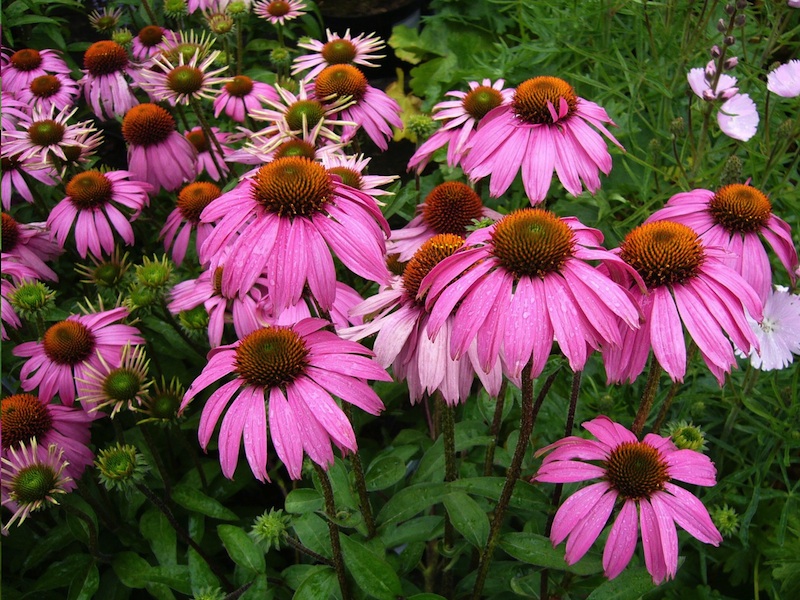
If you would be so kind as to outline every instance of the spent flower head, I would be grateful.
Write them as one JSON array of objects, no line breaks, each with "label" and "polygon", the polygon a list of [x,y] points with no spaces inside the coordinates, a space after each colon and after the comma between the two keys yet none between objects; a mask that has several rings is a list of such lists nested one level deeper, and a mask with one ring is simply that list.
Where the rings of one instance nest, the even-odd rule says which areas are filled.
[{"label": "spent flower head", "polygon": [[173,377],[168,384],[163,376],[158,383],[157,381],[143,398],[140,406],[134,410],[147,416],[138,423],[152,423],[162,425],[177,423],[180,418],[178,412],[182,399],[185,393],[185,388],[177,378]]},{"label": "spent flower head", "polygon": [[145,458],[134,445],[124,445],[118,442],[116,444],[99,452],[94,465],[99,469],[98,477],[102,485],[109,491],[115,489],[126,490],[142,482],[150,469]]},{"label": "spent flower head", "polygon": [[714,506],[710,509],[709,513],[713,522],[720,532],[723,537],[727,538],[733,536],[739,531],[740,523],[740,517],[736,510],[726,504]]},{"label": "spent flower head", "polygon": [[700,427],[684,420],[669,422],[666,430],[673,443],[680,449],[688,449],[698,451],[706,450],[705,435]]},{"label": "spent flower head", "polygon": [[288,535],[288,528],[291,522],[291,517],[285,514],[283,510],[277,510],[273,508],[268,511],[266,511],[255,519],[249,534],[252,539],[257,542],[262,549],[266,552],[273,548],[277,550],[280,550],[284,537]]}]

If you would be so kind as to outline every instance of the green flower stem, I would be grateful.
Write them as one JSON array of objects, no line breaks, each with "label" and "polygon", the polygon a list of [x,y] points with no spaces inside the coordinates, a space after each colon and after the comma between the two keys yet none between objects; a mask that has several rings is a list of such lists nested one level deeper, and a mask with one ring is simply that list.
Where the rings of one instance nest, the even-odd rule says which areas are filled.
[{"label": "green flower stem", "polygon": [[654,356],[652,355],[647,380],[638,411],[632,426],[631,431],[638,437],[639,437],[652,407],[658,388],[660,376],[662,372],[662,368]]},{"label": "green flower stem", "polygon": [[323,492],[326,514],[328,517],[328,525],[333,555],[333,562],[342,596],[342,600],[350,600],[352,598],[346,576],[342,551],[340,541],[338,525],[334,521],[336,514],[335,502],[332,487],[326,471],[322,467],[311,461],[314,468],[318,476]]},{"label": "green flower stem", "polygon": [[236,25],[236,74],[241,76],[243,69],[243,55],[244,51],[243,36],[243,21],[239,20]]},{"label": "green flower stem", "polygon": [[254,581],[250,581],[240,587],[234,591],[230,593],[225,596],[224,600],[238,600],[244,593],[248,591],[251,586],[253,585]]},{"label": "green flower stem", "polygon": [[[368,539],[373,538],[376,534],[376,528],[367,492],[363,466],[357,449],[349,456],[355,476],[356,487],[358,492],[360,508],[368,531]],[[347,419],[352,423],[353,421],[351,405],[347,402],[343,401],[342,406]]]},{"label": "green flower stem", "polygon": [[521,418],[519,436],[516,447],[500,498],[494,512],[488,539],[480,558],[476,580],[472,595],[473,600],[479,600],[486,581],[494,550],[496,546],[505,513],[507,509],[516,483],[520,476],[522,463],[525,453],[530,441],[530,436],[540,407],[555,378],[557,370],[546,379],[533,406],[533,382],[531,378],[531,362],[523,368],[521,384],[522,397],[521,408]]},{"label": "green flower stem", "polygon": [[[223,161],[224,154],[220,142],[214,134],[203,112],[203,110],[199,102],[196,98],[191,98],[191,105],[201,127],[207,140],[212,143],[213,149],[209,153],[215,166],[220,174],[224,172],[221,168],[217,158]],[[218,158],[215,154],[215,150],[218,154]]]},{"label": "green flower stem", "polygon": [[96,561],[103,563],[111,563],[111,556],[100,552],[98,548],[98,540],[97,529],[92,519],[85,513],[81,510],[69,504],[63,504],[62,506],[65,510],[81,519],[86,524],[88,535],[88,548],[91,555]]},{"label": "green flower stem", "polygon": [[[457,480],[457,473],[455,455],[455,409],[445,401],[440,391],[437,390],[435,394],[436,401],[439,406],[442,417],[442,429],[445,463],[445,482],[451,482]],[[449,556],[454,546],[455,531],[448,513],[445,511],[444,532],[444,553]],[[451,569],[446,569],[443,574],[442,581],[442,591],[444,596],[448,598],[452,595],[453,579],[453,573]]]},{"label": "green flower stem", "polygon": [[142,0],[142,3],[147,13],[150,20],[151,20],[151,24],[156,25],[159,23],[152,8],[148,0]]},{"label": "green flower stem", "polygon": [[171,497],[171,484],[167,469],[166,468],[162,459],[161,454],[157,448],[151,432],[147,425],[142,425],[140,428],[143,438],[152,456],[164,486],[164,492],[167,498]]},{"label": "green flower stem", "polygon": [[303,545],[299,540],[287,535],[283,538],[287,543],[290,546],[296,550],[312,558],[322,564],[333,567],[334,565],[333,561],[317,553]]},{"label": "green flower stem", "polygon": [[227,592],[232,592],[234,587],[220,566],[210,558],[206,552],[192,539],[187,531],[180,525],[169,507],[155,492],[146,485],[141,483],[137,483],[136,487],[156,508],[162,512],[180,539],[194,550],[204,561],[218,578],[225,588]]},{"label": "green flower stem", "polygon": [[191,457],[194,466],[198,474],[202,490],[205,493],[208,489],[208,484],[207,479],[199,459],[195,445],[189,443],[176,423],[172,422],[170,425],[170,435],[173,437],[178,439],[185,452]]},{"label": "green flower stem", "polygon": [[498,439],[502,422],[502,417],[504,409],[505,398],[507,387],[507,379],[503,379],[496,402],[490,433],[492,440],[488,445],[484,464],[484,476],[491,476],[495,451],[498,444]]}]

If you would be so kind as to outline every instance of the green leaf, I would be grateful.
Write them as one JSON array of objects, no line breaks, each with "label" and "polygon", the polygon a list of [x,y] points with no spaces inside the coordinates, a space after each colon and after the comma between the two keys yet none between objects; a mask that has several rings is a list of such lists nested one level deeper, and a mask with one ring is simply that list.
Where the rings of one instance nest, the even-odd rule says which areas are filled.
[{"label": "green leaf", "polygon": [[172,490],[171,497],[177,504],[188,510],[200,513],[207,516],[220,520],[226,520],[233,521],[238,519],[236,514],[224,506],[218,501],[208,496],[199,490],[189,486],[178,484]]},{"label": "green leaf", "polygon": [[[505,481],[505,477],[474,477],[457,480],[448,484],[449,488],[463,491],[471,495],[481,496],[497,502],[501,494]],[[539,490],[531,484],[525,481],[517,481],[509,503],[510,507],[534,511],[538,510],[546,512],[547,504],[543,499]]]},{"label": "green leaf", "polygon": [[189,580],[191,584],[192,593],[197,594],[204,588],[211,587],[219,587],[220,583],[218,579],[204,559],[193,549],[189,547],[188,554],[188,558]]},{"label": "green leaf", "polygon": [[294,518],[292,522],[293,527],[298,537],[303,544],[310,549],[328,558],[332,557],[332,551],[330,541],[328,524],[318,515],[314,513],[307,513],[298,518]]},{"label": "green leaf", "polygon": [[441,501],[446,492],[446,486],[441,483],[423,483],[413,485],[398,491],[381,509],[377,517],[377,522],[384,525],[409,519],[426,508]]},{"label": "green leaf", "polygon": [[99,588],[100,578],[99,571],[96,564],[93,561],[87,564],[87,568],[83,570],[78,570],[73,577],[69,589],[68,600],[91,600]]},{"label": "green leaf", "polygon": [[322,510],[323,506],[323,500],[322,496],[316,489],[308,488],[301,488],[290,491],[285,500],[285,511],[296,514],[303,514]]},{"label": "green leaf", "polygon": [[115,573],[125,586],[132,588],[144,588],[149,580],[149,573],[153,567],[143,558],[133,552],[125,551],[116,555],[112,561],[112,567]]},{"label": "green leaf", "polygon": [[465,493],[461,492],[453,492],[444,497],[444,504],[453,526],[469,543],[478,548],[483,548],[488,540],[490,526],[488,517],[485,512],[475,500]]},{"label": "green leaf", "polygon": [[338,590],[338,581],[335,572],[331,567],[323,566],[316,566],[311,574],[310,574],[301,582],[293,596],[293,600],[327,600],[330,598],[335,597]]},{"label": "green leaf", "polygon": [[365,474],[366,487],[368,491],[375,491],[385,489],[399,482],[404,478],[406,471],[406,465],[399,457],[389,455],[379,458],[370,464]]},{"label": "green leaf", "polygon": [[423,541],[428,541],[442,535],[444,518],[440,516],[424,516],[411,519],[393,528],[388,528],[385,532],[381,534],[381,539],[388,549],[405,544]]},{"label": "green leaf", "polygon": [[341,540],[342,551],[345,564],[359,587],[365,592],[380,600],[394,600],[403,594],[399,578],[387,561],[382,557],[378,556],[367,547],[348,536],[342,535]]},{"label": "green leaf", "polygon": [[188,565],[173,565],[153,567],[148,574],[148,583],[163,584],[183,594],[187,595],[191,594],[191,586],[189,580],[189,576]]},{"label": "green leaf", "polygon": [[86,572],[88,568],[93,562],[92,557],[87,554],[69,554],[64,560],[51,564],[43,574],[37,578],[36,582],[29,591],[42,591],[67,587],[72,579],[76,572]]},{"label": "green leaf", "polygon": [[235,563],[258,573],[264,573],[266,569],[266,563],[264,553],[248,535],[242,528],[231,525],[217,525],[217,532],[226,550],[231,558]]},{"label": "green leaf", "polygon": [[177,539],[176,532],[162,512],[154,508],[144,513],[140,522],[140,530],[144,538],[148,540],[155,556],[161,565],[172,565],[177,564]]},{"label": "green leaf", "polygon": [[242,600],[264,600],[266,597],[268,586],[267,576],[264,574],[259,574],[253,581],[251,587],[239,598]]},{"label": "green leaf", "polygon": [[517,559],[527,563],[542,567],[571,572],[580,575],[592,575],[602,571],[602,565],[599,559],[591,557],[585,557],[577,563],[571,566],[567,565],[563,557],[563,550],[553,548],[549,539],[543,536],[531,533],[513,532],[501,536],[499,546],[507,553]]},{"label": "green leaf", "polygon": [[645,568],[641,567],[627,569],[615,579],[606,581],[600,585],[588,596],[587,600],[637,600],[647,592],[656,587],[652,580],[652,577]]},{"label": "green leaf", "polygon": [[407,598],[407,600],[446,600],[444,597],[437,594],[431,593],[419,593],[421,594],[416,594]]}]

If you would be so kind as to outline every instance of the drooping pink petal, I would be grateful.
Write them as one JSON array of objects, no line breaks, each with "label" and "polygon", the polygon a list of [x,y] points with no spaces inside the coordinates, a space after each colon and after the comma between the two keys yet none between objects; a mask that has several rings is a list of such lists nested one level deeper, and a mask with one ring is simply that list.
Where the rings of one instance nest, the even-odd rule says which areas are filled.
[{"label": "drooping pink petal", "polygon": [[603,565],[605,576],[612,580],[619,575],[629,563],[634,553],[638,537],[638,518],[636,502],[630,499],[626,499],[610,531],[603,553]]}]

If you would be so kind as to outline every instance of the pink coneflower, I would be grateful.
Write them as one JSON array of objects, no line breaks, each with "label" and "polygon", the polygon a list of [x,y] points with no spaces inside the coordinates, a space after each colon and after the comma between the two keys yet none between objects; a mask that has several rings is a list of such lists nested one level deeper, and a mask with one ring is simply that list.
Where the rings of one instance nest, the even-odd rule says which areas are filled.
[{"label": "pink coneflower", "polygon": [[286,21],[292,20],[306,14],[306,3],[302,0],[258,0],[253,5],[253,12],[259,17],[269,21],[274,25],[285,25]]},{"label": "pink coneflower", "polygon": [[6,324],[13,329],[17,329],[21,327],[21,322],[10,300],[11,295],[17,290],[17,284],[27,280],[36,280],[38,276],[36,272],[29,267],[13,260],[7,260],[7,255],[3,252],[0,256],[0,267],[2,275],[10,277],[11,281],[4,278],[0,281],[0,339],[5,340],[9,339],[6,330]]},{"label": "pink coneflower", "polygon": [[80,479],[86,467],[92,464],[95,456],[88,447],[91,439],[90,426],[96,418],[79,407],[70,407],[46,402],[32,394],[22,393],[2,398],[2,442],[3,454],[19,444],[28,444],[35,438],[43,448],[53,444],[64,450],[64,459],[68,461],[64,474],[76,481]]},{"label": "pink coneflower", "polygon": [[208,139],[202,127],[198,126],[184,133],[185,137],[191,142],[197,153],[197,176],[207,172],[209,177],[216,181],[224,178],[229,173],[229,168],[225,161],[234,151],[228,144],[231,134],[221,131],[215,127],[211,127],[211,131],[222,149],[222,156],[219,156],[219,151],[213,141]]},{"label": "pink coneflower", "polygon": [[31,513],[53,504],[57,504],[56,495],[65,493],[77,487],[75,482],[65,474],[67,462],[63,456],[63,450],[52,444],[46,448],[40,448],[35,439],[27,446],[23,444],[16,448],[9,448],[10,456],[2,458],[2,476],[0,480],[0,488],[2,492],[2,504],[14,513],[11,518],[4,526],[2,531],[6,532],[17,519],[20,526]]},{"label": "pink coneflower", "polygon": [[467,239],[465,249],[444,260],[432,269],[420,285],[420,293],[428,293],[426,306],[431,312],[427,331],[434,337],[455,311],[449,353],[455,358],[462,356],[477,337],[477,355],[485,371],[501,356],[504,372],[512,379],[518,378],[524,366],[531,361],[533,378],[541,374],[555,340],[574,371],[582,370],[588,357],[588,348],[597,348],[602,343],[619,344],[622,338],[618,318],[624,322],[623,328],[638,327],[639,311],[628,292],[585,261],[599,260],[616,265],[624,265],[620,259],[601,247],[603,234],[582,224],[575,218],[560,218],[548,211],[530,208],[513,212],[490,227],[473,232]]},{"label": "pink coneflower", "polygon": [[119,364],[123,347],[127,344],[143,344],[144,340],[133,326],[114,323],[128,316],[128,311],[124,306],[110,310],[87,315],[74,315],[49,327],[40,342],[26,342],[12,349],[15,356],[30,358],[21,369],[20,377],[22,389],[28,392],[38,387],[38,395],[45,401],[50,401],[57,393],[65,405],[72,406],[75,399],[75,378],[86,378],[88,365],[96,369],[101,367],[98,352],[108,364]]},{"label": "pink coneflower", "polygon": [[93,10],[89,15],[89,21],[91,26],[100,33],[111,32],[117,28],[123,13],[122,7],[111,8],[107,6],[103,6],[101,10]]},{"label": "pink coneflower", "polygon": [[770,262],[759,235],[765,238],[789,273],[790,279],[794,281],[794,271],[798,265],[798,255],[791,236],[790,225],[772,213],[772,206],[766,195],[756,188],[746,184],[731,184],[722,187],[715,192],[703,189],[697,189],[672,196],[665,207],[652,214],[645,222],[668,220],[685,224],[698,233],[707,245],[724,247],[729,254],[728,264],[744,278],[756,291],[763,303],[770,291],[772,278]]},{"label": "pink coneflower", "polygon": [[[750,362],[754,368],[767,371],[784,369],[793,362],[795,354],[800,354],[800,296],[789,293],[788,289],[777,285],[767,297],[764,305],[763,319],[759,324],[748,315],[748,321],[758,340],[759,350],[751,349],[749,353]],[[744,357],[749,355],[736,348],[737,354]]]},{"label": "pink coneflower", "polygon": [[117,116],[122,116],[139,103],[131,88],[130,84],[126,76],[135,68],[129,61],[127,52],[121,45],[109,40],[93,43],[84,54],[84,76],[79,82],[84,88],[84,94],[86,101],[97,116],[103,119],[111,119]]},{"label": "pink coneflower", "polygon": [[385,47],[385,42],[374,33],[367,35],[363,33],[351,38],[349,28],[342,37],[326,28],[327,42],[313,40],[298,43],[298,47],[312,51],[312,54],[300,56],[293,61],[292,76],[310,69],[310,71],[304,75],[303,80],[311,80],[328,66],[340,64],[350,64],[371,67],[380,66],[370,61],[385,58],[384,54],[375,54]]},{"label": "pink coneflower", "polygon": [[575,436],[564,438],[538,451],[537,456],[549,452],[533,481],[552,483],[571,483],[598,478],[602,480],[574,493],[557,509],[550,538],[555,547],[567,538],[565,561],[570,565],[579,561],[594,543],[607,523],[619,499],[622,505],[611,529],[603,552],[603,568],[607,577],[612,580],[625,569],[634,553],[640,527],[646,567],[656,584],[675,577],[678,559],[677,525],[702,542],[718,546],[722,539],[703,504],[693,495],[670,480],[675,480],[694,485],[711,486],[716,485],[716,469],[708,457],[690,448],[678,450],[671,440],[651,433],[640,442],[632,432],[603,415],[582,424],[597,440],[588,440]]},{"label": "pink coneflower", "polygon": [[786,63],[781,65],[770,72],[767,77],[767,90],[782,97],[790,98],[797,97],[800,93],[800,60],[791,60]]},{"label": "pink coneflower", "polygon": [[489,79],[484,79],[479,83],[475,81],[469,82],[469,92],[451,91],[444,94],[458,99],[441,102],[433,107],[435,120],[444,121],[444,125],[419,147],[409,161],[408,168],[421,172],[427,165],[435,151],[447,145],[447,165],[452,166],[459,165],[470,148],[470,142],[481,119],[495,107],[510,105],[514,96],[514,88],[504,88],[505,80],[499,79],[493,83]]},{"label": "pink coneflower", "polygon": [[480,196],[469,185],[456,181],[450,181],[435,186],[427,196],[424,202],[418,206],[416,216],[402,229],[392,231],[387,247],[387,254],[398,254],[397,260],[404,262],[409,260],[424,242],[438,234],[449,233],[465,238],[469,232],[467,228],[484,219],[499,220],[503,215],[483,206]]},{"label": "pink coneflower", "polygon": [[159,235],[164,238],[165,251],[172,249],[171,253],[173,261],[178,265],[182,263],[186,254],[192,230],[197,229],[196,246],[198,253],[207,236],[213,229],[212,225],[200,222],[200,216],[205,207],[222,194],[219,187],[211,183],[205,182],[195,182],[187,185],[177,194],[177,206],[169,215]]},{"label": "pink coneflower", "polygon": [[499,106],[486,114],[471,141],[469,153],[461,161],[462,167],[473,181],[491,175],[490,194],[496,198],[507,190],[520,168],[526,193],[532,204],[540,203],[547,196],[554,169],[558,178],[569,193],[578,196],[584,188],[593,193],[600,187],[599,171],[609,174],[613,162],[600,133],[624,150],[607,129],[605,124],[615,125],[604,109],[592,102],[577,96],[570,84],[556,77],[543,76],[527,80],[517,87],[511,104]]},{"label": "pink coneflower", "polygon": [[204,406],[199,427],[199,442],[206,449],[222,411],[229,407],[222,421],[219,437],[220,462],[224,476],[232,479],[238,460],[240,439],[244,438],[245,453],[252,472],[260,481],[269,480],[267,469],[267,427],[276,452],[286,467],[292,479],[300,479],[304,451],[314,462],[327,469],[334,461],[331,441],[342,451],[356,451],[357,445],[352,426],[332,394],[372,414],[378,414],[384,407],[380,399],[364,380],[391,381],[389,375],[370,358],[371,352],[359,344],[341,339],[335,334],[323,329],[330,323],[321,319],[305,319],[290,327],[270,327],[257,330],[236,343],[210,351],[208,364],[187,391],[181,406],[182,411],[200,391],[229,374],[235,377],[214,392]]},{"label": "pink coneflower", "polygon": [[184,181],[192,181],[196,174],[196,151],[190,142],[176,131],[175,119],[164,109],[154,104],[147,103],[136,106],[125,115],[122,125],[122,133],[128,145],[128,159],[129,169],[135,178],[151,184],[155,193],[162,187],[168,191],[176,190]]},{"label": "pink coneflower", "polygon": [[252,110],[263,109],[262,97],[279,103],[280,96],[271,85],[257,81],[243,75],[236,75],[224,85],[220,93],[214,100],[214,116],[218,117],[224,111],[227,116],[238,122],[242,123]]},{"label": "pink coneflower", "polygon": [[2,132],[3,140],[2,157],[18,156],[17,161],[33,157],[41,163],[50,163],[52,156],[65,162],[69,161],[74,148],[81,148],[86,146],[87,135],[97,131],[89,120],[69,125],[68,120],[76,113],[78,107],[68,107],[56,113],[56,107],[52,104],[48,110],[44,111],[37,107],[32,110],[31,115],[20,119],[17,130]]},{"label": "pink coneflower", "polygon": [[15,52],[9,56],[3,51],[3,65],[0,69],[0,75],[2,79],[4,91],[15,94],[21,90],[29,87],[33,79],[40,76],[54,73],[66,75],[70,73],[70,69],[56,50],[48,50],[23,49]]},{"label": "pink coneflower", "polygon": [[683,329],[684,325],[707,365],[722,386],[725,376],[736,363],[730,339],[739,347],[748,351],[757,345],[757,340],[746,321],[745,309],[756,319],[761,320],[762,304],[753,288],[737,273],[724,263],[727,253],[720,248],[709,247],[688,225],[667,221],[656,221],[638,226],[626,236],[618,252],[620,257],[637,271],[646,286],[646,291],[634,285],[630,291],[637,299],[644,315],[644,324],[636,331],[623,331],[623,344],[603,349],[603,353],[608,379],[613,382],[632,381],[643,371],[651,346],[655,359],[674,381],[683,381],[686,369],[686,345]]},{"label": "pink coneflower", "polygon": [[201,59],[198,51],[187,61],[180,52],[177,61],[172,61],[162,53],[153,57],[151,61],[151,68],[142,71],[140,86],[156,101],[167,101],[173,106],[179,104],[188,105],[193,101],[203,98],[213,100],[220,91],[220,87],[214,87],[229,82],[227,78],[217,76],[227,70],[227,66],[209,70],[221,52],[213,51]]},{"label": "pink coneflower", "polygon": [[262,166],[252,178],[243,180],[239,185],[210,204],[200,217],[203,222],[219,221],[201,249],[201,262],[214,261],[224,247],[230,244],[231,248],[221,286],[229,295],[249,289],[262,273],[268,273],[268,291],[277,311],[298,303],[306,283],[322,310],[328,310],[334,301],[336,276],[330,246],[346,267],[363,277],[383,284],[389,277],[384,263],[385,239],[389,226],[372,197],[344,184],[319,164],[306,158],[284,157]]},{"label": "pink coneflower", "polygon": [[367,135],[384,152],[388,147],[388,141],[392,136],[392,126],[402,129],[403,125],[400,115],[402,111],[398,103],[384,92],[369,85],[367,79],[359,69],[351,65],[343,64],[326,67],[315,78],[315,96],[325,104],[350,100],[352,103],[341,108],[337,113],[345,120],[353,122],[357,125],[344,125],[341,141],[346,142],[354,137],[359,128],[363,128]]},{"label": "pink coneflower", "polygon": [[134,245],[134,234],[130,222],[136,220],[144,207],[149,203],[148,193],[153,188],[147,183],[131,179],[132,173],[125,171],[102,172],[95,170],[89,170],[74,176],[66,185],[66,197],[53,208],[47,222],[51,235],[62,249],[74,225],[74,237],[78,253],[84,259],[89,251],[99,259],[103,253],[110,255],[115,248],[114,230],[128,246]]},{"label": "pink coneflower", "polygon": [[379,196],[390,195],[394,194],[379,187],[390,184],[400,177],[393,175],[386,176],[380,175],[371,175],[364,173],[371,159],[362,155],[352,155],[348,156],[335,152],[320,152],[320,159],[324,167],[331,173],[339,176],[344,184],[361,191],[373,197],[378,204],[382,204],[379,200]]},{"label": "pink coneflower", "polygon": [[143,346],[133,346],[127,345],[123,348],[119,363],[109,364],[100,352],[96,353],[101,366],[97,368],[92,365],[87,365],[84,378],[77,379],[78,399],[85,411],[102,416],[98,411],[106,406],[111,408],[111,419],[124,407],[134,411],[140,407],[152,382],[148,378],[148,369],[149,361],[146,357]]},{"label": "pink coneflower", "polygon": [[43,164],[34,158],[20,159],[19,155],[2,156],[2,179],[0,183],[0,193],[3,209],[9,210],[15,193],[22,197],[27,203],[33,203],[34,199],[25,177],[29,176],[43,184],[51,187],[56,185],[56,173],[50,166]]},{"label": "pink coneflower", "polygon": [[145,61],[161,51],[163,44],[168,38],[175,39],[175,34],[171,31],[156,25],[148,25],[139,30],[138,34],[132,39],[132,54],[135,59],[141,62]]},{"label": "pink coneflower", "polygon": [[16,129],[17,124],[20,118],[23,118],[30,114],[30,106],[26,103],[19,101],[15,96],[3,90],[0,93],[0,124],[3,130],[12,130]]},{"label": "pink coneflower", "polygon": [[[280,325],[289,326],[303,319],[324,314],[311,295],[307,294],[295,305],[287,307],[281,311],[276,311],[268,294],[264,294],[256,307],[258,320],[264,325]],[[356,290],[341,282],[336,281],[336,294],[333,304],[325,318],[329,317],[337,333],[345,328],[362,324],[363,320],[360,316],[351,314],[352,309],[364,300]]]},{"label": "pink coneflower", "polygon": [[[270,132],[269,127],[256,133],[252,133],[244,144],[227,158],[228,162],[260,166],[279,158],[291,156],[298,157],[304,157],[321,163],[327,155],[340,156],[344,144],[331,143],[328,139],[317,137],[316,132],[311,132],[304,138],[286,137],[282,135],[274,136],[274,131]],[[256,171],[250,171],[243,176],[250,177]]]},{"label": "pink coneflower", "polygon": [[377,332],[373,347],[378,361],[384,367],[391,365],[396,379],[407,381],[412,404],[420,400],[424,394],[432,394],[438,390],[449,405],[466,401],[476,374],[491,396],[497,396],[503,375],[497,358],[485,373],[478,360],[476,342],[472,342],[465,356],[455,359],[449,356],[449,343],[453,333],[453,317],[448,318],[437,336],[430,340],[426,330],[430,315],[425,307],[426,294],[419,294],[420,283],[433,267],[462,248],[464,241],[460,236],[444,233],[432,237],[419,248],[408,263],[401,277],[395,277],[375,296],[368,299],[352,310],[354,315],[368,318],[368,322],[363,325],[343,330],[340,335],[348,339],[361,339]]},{"label": "pink coneflower", "polygon": [[44,263],[50,261],[62,254],[62,249],[50,240],[50,236],[45,223],[38,222],[25,224],[17,221],[7,213],[2,212],[2,235],[3,255],[4,259],[14,261],[26,266],[37,274],[37,278],[54,281],[58,279],[54,271]]},{"label": "pink coneflower", "polygon": [[32,108],[38,108],[44,113],[50,112],[50,106],[55,106],[56,110],[62,110],[74,104],[75,98],[81,93],[77,82],[67,75],[61,74],[54,75],[44,75],[34,78],[29,87],[21,90],[17,94],[17,99],[25,103]]}]

